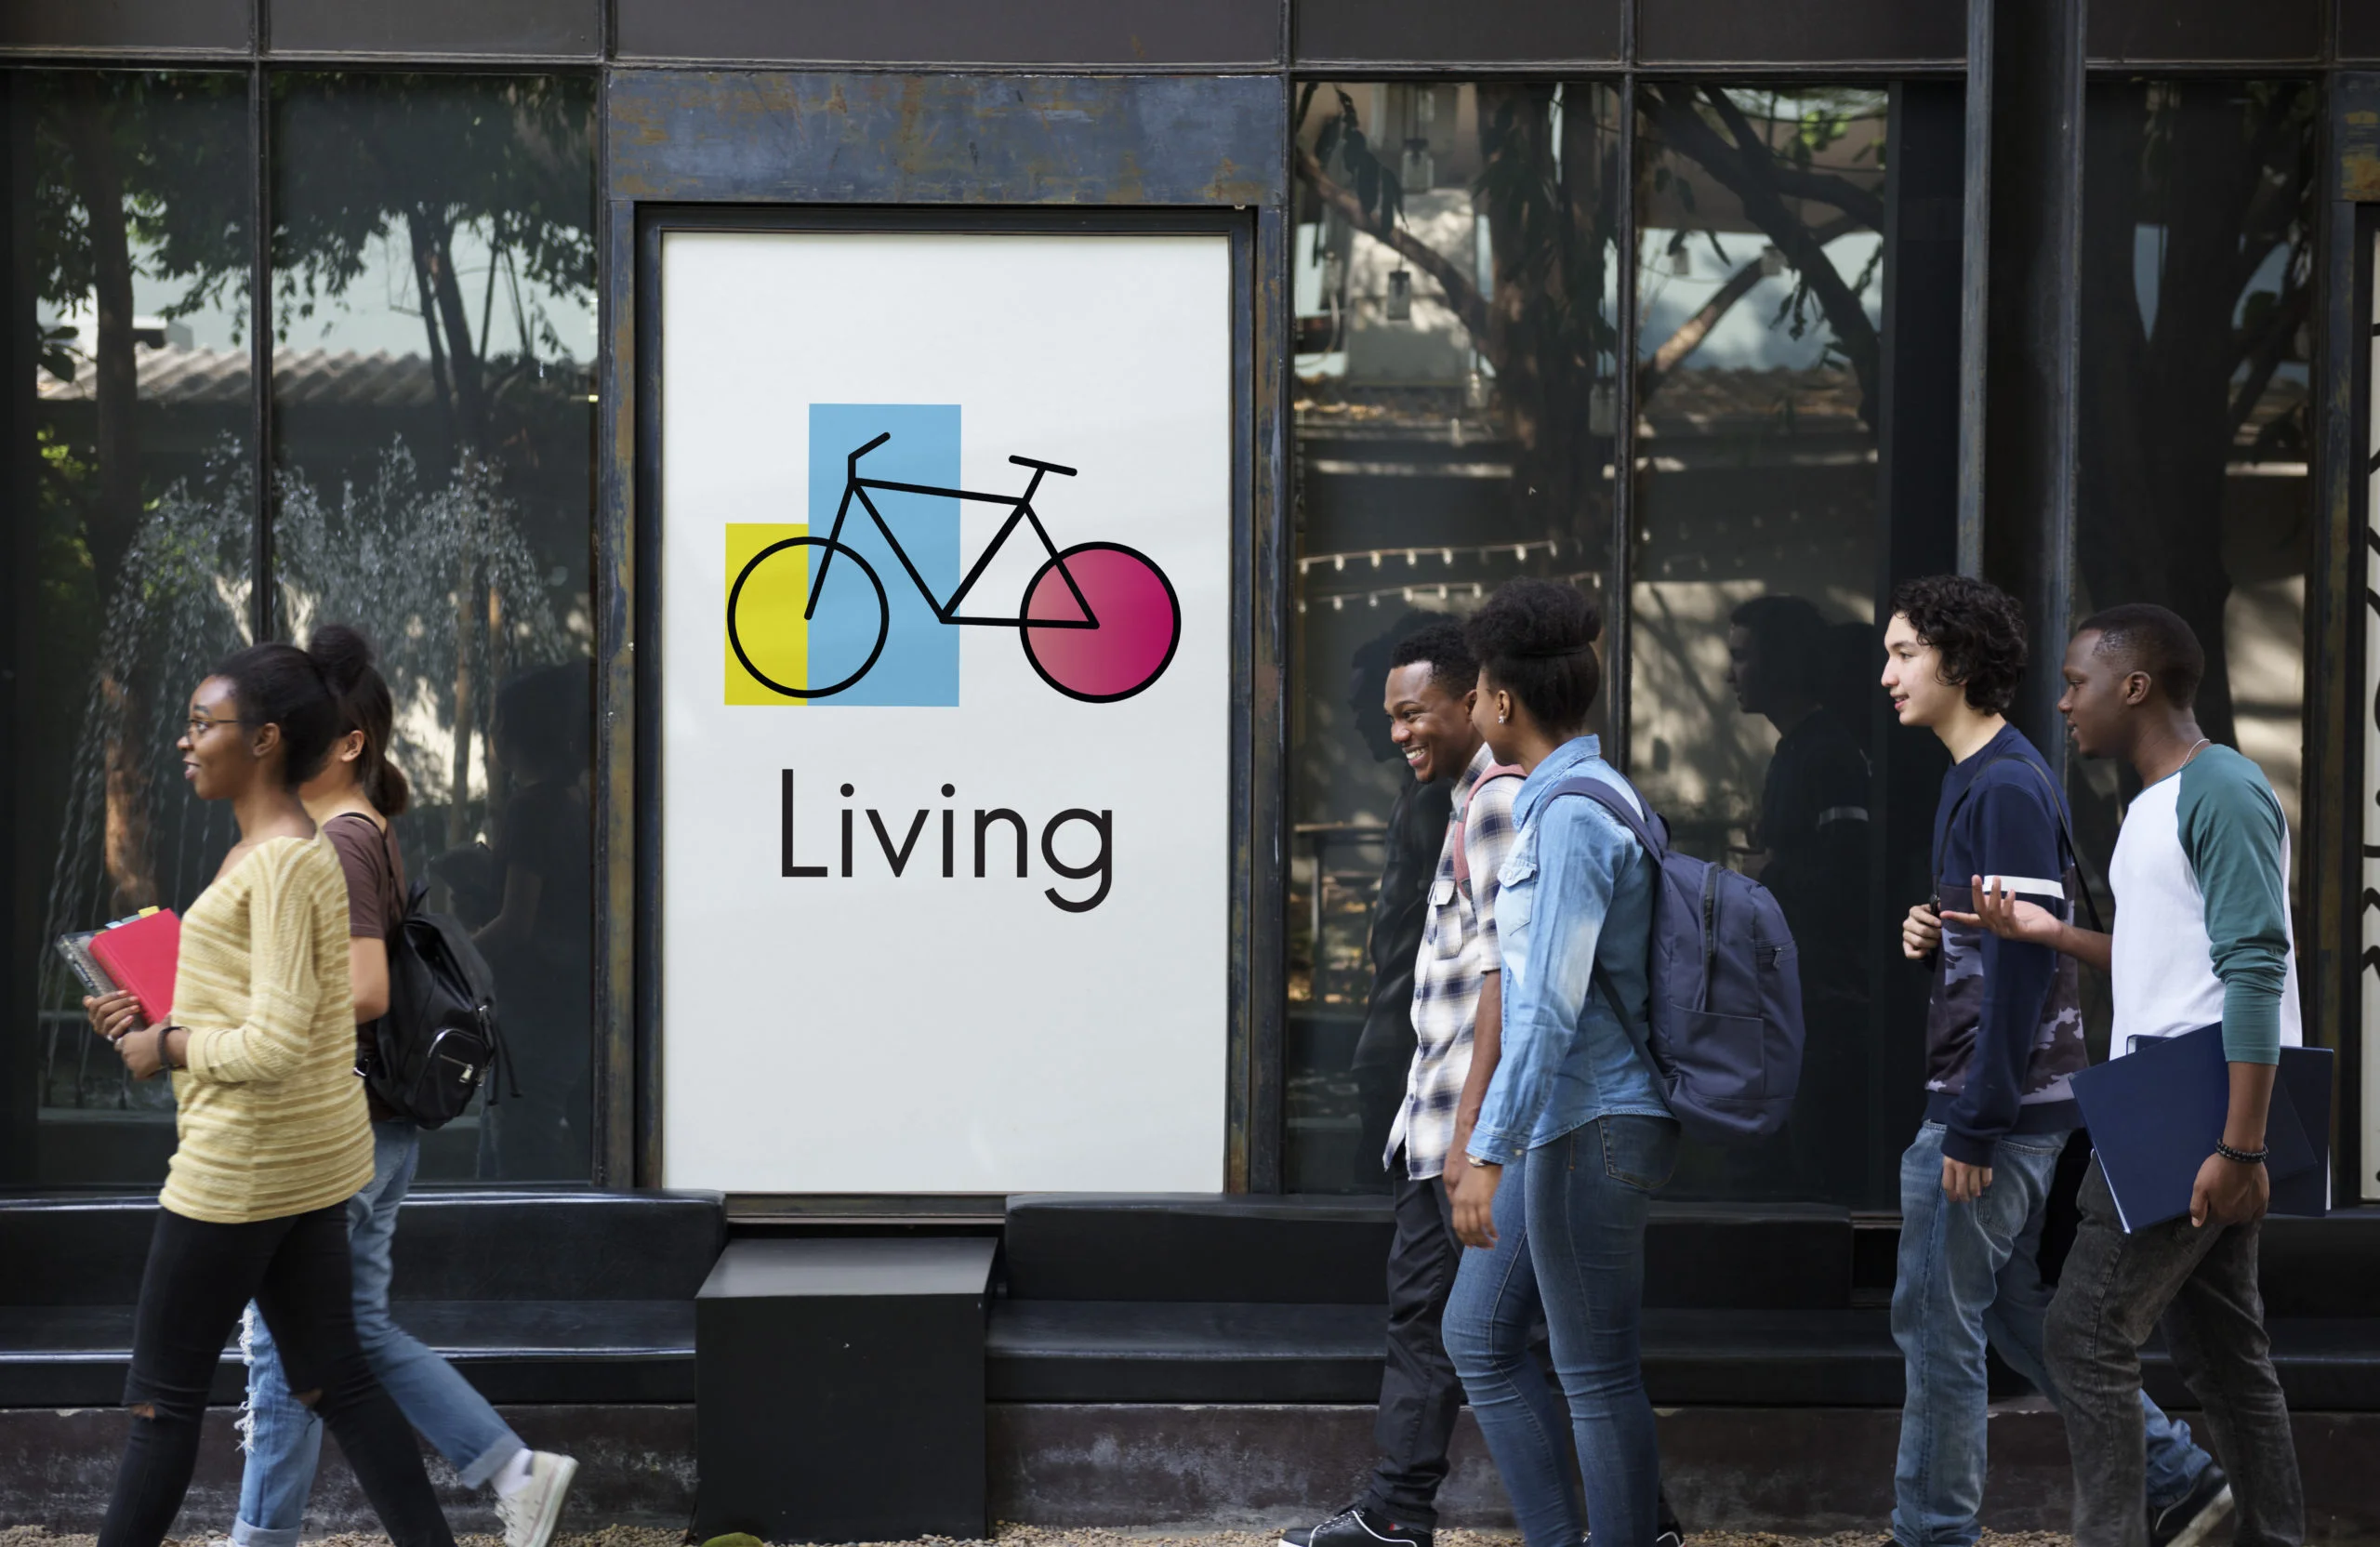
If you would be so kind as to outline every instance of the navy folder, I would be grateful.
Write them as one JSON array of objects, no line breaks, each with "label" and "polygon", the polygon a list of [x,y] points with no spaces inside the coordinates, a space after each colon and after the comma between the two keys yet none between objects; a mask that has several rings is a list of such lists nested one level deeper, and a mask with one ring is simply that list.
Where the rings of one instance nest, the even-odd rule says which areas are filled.
[{"label": "navy folder", "polygon": [[[2228,1104],[2228,1072],[2219,1024],[2169,1038],[2137,1039],[2134,1051],[2076,1074],[2070,1081],[2124,1228],[2128,1233],[2188,1214],[2198,1171],[2223,1133]],[[2286,1190],[2294,1200],[2307,1189],[2282,1186],[2316,1169],[2316,1151],[2299,1117],[2287,1070],[2277,1076],[2267,1128],[2268,1174],[2277,1206]],[[2327,1052],[2320,1083],[2328,1091]],[[2320,1113],[2327,1134],[2327,1094]]]}]

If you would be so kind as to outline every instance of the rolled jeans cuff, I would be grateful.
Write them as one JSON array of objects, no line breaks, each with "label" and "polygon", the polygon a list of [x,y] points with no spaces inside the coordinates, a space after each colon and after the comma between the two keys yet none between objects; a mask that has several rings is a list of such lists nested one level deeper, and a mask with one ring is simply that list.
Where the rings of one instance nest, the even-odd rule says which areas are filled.
[{"label": "rolled jeans cuff", "polygon": [[235,1520],[229,1536],[235,1547],[298,1547],[302,1535],[302,1526],[284,1528],[257,1527],[242,1518]]},{"label": "rolled jeans cuff", "polygon": [[[527,1450],[528,1447],[515,1435],[508,1434],[493,1444],[468,1466],[458,1469],[459,1480],[467,1487],[474,1489],[487,1486],[493,1477],[518,1454]],[[258,1542],[255,1547],[289,1547],[285,1542]]]}]

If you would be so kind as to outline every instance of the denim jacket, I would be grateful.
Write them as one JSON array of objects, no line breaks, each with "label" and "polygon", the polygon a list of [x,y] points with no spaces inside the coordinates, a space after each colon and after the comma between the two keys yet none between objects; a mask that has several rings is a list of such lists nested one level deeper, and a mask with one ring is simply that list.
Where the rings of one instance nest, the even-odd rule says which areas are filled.
[{"label": "denim jacket", "polygon": [[1503,970],[1501,1056],[1467,1148],[1473,1159],[1499,1165],[1599,1117],[1621,1115],[1671,1116],[1624,1027],[1602,994],[1589,992],[1598,963],[1642,1024],[1649,996],[1648,954],[1653,876],[1651,862],[1633,835],[1596,802],[1576,797],[1548,803],[1548,791],[1575,774],[1606,778],[1626,792],[1629,787],[1600,760],[1597,738],[1586,735],[1562,745],[1527,777],[1514,801],[1518,837],[1500,873],[1498,917]]}]

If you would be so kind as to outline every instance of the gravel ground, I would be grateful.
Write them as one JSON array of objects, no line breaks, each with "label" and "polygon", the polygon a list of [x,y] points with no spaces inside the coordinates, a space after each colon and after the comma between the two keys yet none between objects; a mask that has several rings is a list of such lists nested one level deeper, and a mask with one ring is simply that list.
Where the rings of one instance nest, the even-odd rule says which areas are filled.
[{"label": "gravel ground", "polygon": [[[1075,1529],[1004,1525],[995,1533],[994,1547],[1276,1547],[1273,1535],[1229,1531]],[[1688,1547],[1878,1547],[1882,1531],[1811,1537],[1727,1533],[1695,1534],[1687,1539]],[[612,1526],[590,1533],[557,1535],[552,1547],[685,1547],[686,1537],[675,1529]],[[0,1547],[96,1547],[96,1537],[52,1534],[38,1527],[0,1527]],[[1437,1535],[1439,1547],[1520,1547],[1517,1535],[1450,1528]],[[2006,1534],[1985,1531],[1982,1547],[2070,1547],[2068,1537],[2048,1533]],[[341,1534],[319,1539],[316,1547],[390,1547],[386,1538]],[[928,1538],[913,1543],[862,1544],[866,1547],[973,1547],[946,1539]],[[457,1547],[503,1547],[498,1536],[459,1536]],[[169,1542],[166,1547],[208,1547],[204,1541]],[[743,1538],[733,1547],[748,1547],[751,1538]]]}]

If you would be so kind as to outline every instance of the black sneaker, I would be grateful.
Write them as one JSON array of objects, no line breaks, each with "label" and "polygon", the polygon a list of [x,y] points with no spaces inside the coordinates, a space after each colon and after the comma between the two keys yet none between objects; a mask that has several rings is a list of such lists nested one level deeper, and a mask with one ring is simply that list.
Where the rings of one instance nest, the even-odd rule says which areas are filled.
[{"label": "black sneaker", "polygon": [[2210,1461],[2183,1500],[2160,1510],[2149,1510],[2149,1537],[2152,1547],[2201,1547],[2219,1526],[2231,1514],[2234,1505],[2232,1490],[2221,1467]]},{"label": "black sneaker", "polygon": [[1432,1547],[1435,1533],[1429,1528],[1398,1525],[1374,1511],[1361,1505],[1351,1505],[1316,1526],[1285,1531],[1279,1539],[1280,1547]]}]

